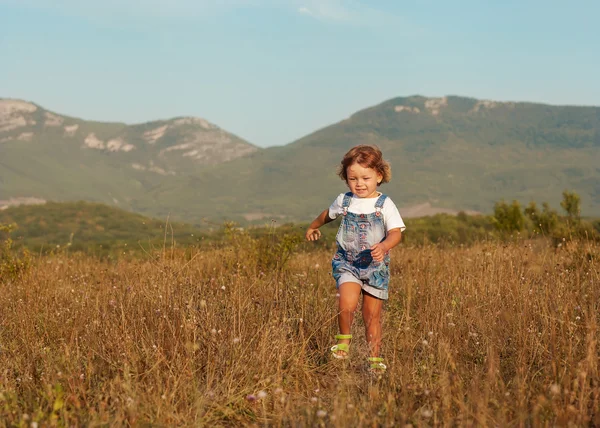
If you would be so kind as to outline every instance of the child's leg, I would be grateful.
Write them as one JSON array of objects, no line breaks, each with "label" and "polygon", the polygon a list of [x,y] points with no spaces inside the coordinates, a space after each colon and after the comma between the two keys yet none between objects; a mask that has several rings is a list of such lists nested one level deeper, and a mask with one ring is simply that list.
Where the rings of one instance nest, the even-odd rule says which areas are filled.
[{"label": "child's leg", "polygon": [[363,319],[365,324],[367,340],[370,348],[371,356],[378,357],[379,355],[381,340],[381,316],[383,304],[383,300],[375,297],[365,292],[363,295],[363,307],[362,305]]},{"label": "child's leg", "polygon": [[[361,284],[350,282],[346,282],[341,284],[338,290],[339,292],[339,311],[338,316],[339,330],[341,334],[351,334],[351,327],[355,311],[357,307],[361,292]],[[349,343],[350,339],[340,339],[338,343]]]}]

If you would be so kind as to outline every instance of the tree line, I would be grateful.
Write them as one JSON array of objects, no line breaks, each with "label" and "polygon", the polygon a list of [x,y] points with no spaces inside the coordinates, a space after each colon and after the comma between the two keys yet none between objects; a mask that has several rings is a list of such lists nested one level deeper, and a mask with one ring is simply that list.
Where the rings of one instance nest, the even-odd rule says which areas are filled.
[{"label": "tree line", "polygon": [[557,211],[551,208],[547,202],[543,202],[541,208],[532,200],[526,207],[522,208],[519,202],[513,199],[512,204],[502,200],[494,204],[494,213],[492,219],[494,227],[504,237],[517,233],[527,231],[534,235],[539,234],[553,239],[555,243],[576,238],[600,240],[600,220],[585,220],[581,218],[581,197],[573,191],[564,190],[562,194],[561,206],[564,211],[564,215],[560,215]]}]

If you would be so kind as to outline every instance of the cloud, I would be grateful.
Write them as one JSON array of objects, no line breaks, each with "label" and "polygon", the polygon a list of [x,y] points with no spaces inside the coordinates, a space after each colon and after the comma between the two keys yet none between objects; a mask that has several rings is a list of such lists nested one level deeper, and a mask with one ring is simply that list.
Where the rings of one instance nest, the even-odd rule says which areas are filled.
[{"label": "cloud", "polygon": [[313,14],[311,10],[306,7],[300,7],[299,9],[298,7],[298,12],[302,14],[311,15]]},{"label": "cloud", "polygon": [[367,0],[297,0],[297,12],[321,21],[356,26],[378,26],[393,25],[401,23],[405,24],[401,18],[384,10],[372,7]]},{"label": "cloud", "polygon": [[315,18],[320,20],[341,22],[345,22],[349,23],[355,20],[354,12],[348,6],[349,1],[333,0],[311,0],[305,1],[302,6],[298,8],[298,12]]}]

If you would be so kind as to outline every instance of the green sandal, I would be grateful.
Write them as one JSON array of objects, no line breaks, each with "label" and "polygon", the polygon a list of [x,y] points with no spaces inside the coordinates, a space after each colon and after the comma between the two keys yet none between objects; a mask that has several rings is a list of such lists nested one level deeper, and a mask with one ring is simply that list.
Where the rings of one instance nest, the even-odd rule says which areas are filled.
[{"label": "green sandal", "polygon": [[[344,359],[348,358],[349,350],[349,344],[345,343],[340,343],[342,344],[337,344],[331,347],[331,352],[333,357],[339,359]],[[336,341],[337,340],[353,339],[351,334],[339,334],[335,336]],[[346,352],[342,356],[339,352]]]},{"label": "green sandal", "polygon": [[384,359],[380,357],[369,357],[368,360],[369,364],[369,368],[371,372],[377,372],[382,373],[386,371],[387,367],[384,363],[383,364]]}]

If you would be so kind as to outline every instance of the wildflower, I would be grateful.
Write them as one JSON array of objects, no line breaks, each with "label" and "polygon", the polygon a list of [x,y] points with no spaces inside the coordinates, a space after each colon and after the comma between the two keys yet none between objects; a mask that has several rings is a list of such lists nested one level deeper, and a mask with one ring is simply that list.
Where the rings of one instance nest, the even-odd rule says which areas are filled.
[{"label": "wildflower", "polygon": [[223,290],[223,291],[227,288],[224,286],[225,285],[221,286],[221,290]]},{"label": "wildflower", "polygon": [[254,402],[258,399],[257,398],[255,395],[251,394],[250,394],[246,396],[246,400],[250,402]]},{"label": "wildflower", "polygon": [[211,331],[211,334],[216,335],[217,333],[217,331],[214,327]]},{"label": "wildflower", "polygon": [[319,263],[315,264],[314,267],[315,269],[319,269],[320,265]]},{"label": "wildflower", "polygon": [[318,400],[318,398],[313,396],[313,398],[312,396],[310,400],[312,403],[316,403]]},{"label": "wildflower", "polygon": [[258,399],[262,399],[266,398],[268,394],[264,391],[263,390],[259,391],[257,395]]},{"label": "wildflower", "polygon": [[432,410],[427,408],[423,408],[421,411],[421,415],[425,418],[429,418],[433,415],[433,411]]},{"label": "wildflower", "polygon": [[32,422],[31,423],[31,428],[38,428],[38,422],[34,421]]},{"label": "wildflower", "polygon": [[429,344],[427,340],[423,340],[422,343],[424,346],[428,346],[428,344]]},{"label": "wildflower", "polygon": [[552,384],[550,388],[550,391],[552,395],[556,395],[560,394],[561,389],[559,385],[557,384]]},{"label": "wildflower", "polygon": [[321,409],[317,411],[316,415],[320,418],[325,418],[323,417],[327,416],[327,412],[324,410]]}]

